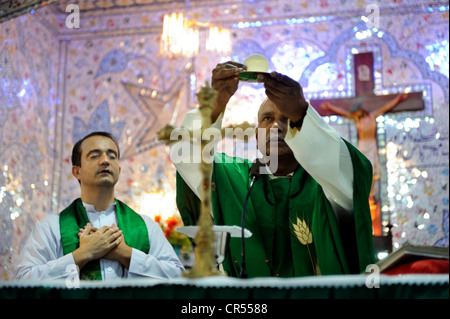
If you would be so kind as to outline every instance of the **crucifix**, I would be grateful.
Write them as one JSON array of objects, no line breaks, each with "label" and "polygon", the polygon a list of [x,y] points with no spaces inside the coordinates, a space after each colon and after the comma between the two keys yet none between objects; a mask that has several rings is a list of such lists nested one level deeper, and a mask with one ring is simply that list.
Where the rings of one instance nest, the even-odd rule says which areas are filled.
[{"label": "crucifix", "polygon": [[372,188],[369,200],[373,227],[373,234],[377,236],[382,235],[379,183],[381,172],[381,168],[379,162],[376,129],[376,117],[387,112],[418,111],[424,109],[423,92],[416,92],[399,94],[379,95],[374,94],[374,58],[372,52],[354,54],[355,96],[346,98],[323,99],[311,100],[310,103],[318,112],[322,116],[339,115],[354,120],[357,128],[358,138],[358,148],[371,162],[373,166],[373,181]]}]

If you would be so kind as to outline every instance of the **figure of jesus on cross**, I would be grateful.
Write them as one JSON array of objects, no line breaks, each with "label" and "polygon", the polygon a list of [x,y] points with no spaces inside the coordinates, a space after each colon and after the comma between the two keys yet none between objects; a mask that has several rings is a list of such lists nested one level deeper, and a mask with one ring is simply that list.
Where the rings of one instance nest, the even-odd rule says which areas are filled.
[{"label": "figure of jesus on cross", "polygon": [[359,104],[349,111],[338,106],[334,105],[329,102],[325,102],[320,105],[323,110],[332,111],[341,116],[354,120],[357,128],[358,138],[358,149],[371,161],[373,168],[373,174],[372,187],[369,199],[369,202],[371,210],[372,220],[374,223],[374,233],[378,234],[380,232],[378,228],[379,202],[378,193],[379,195],[379,180],[382,172],[379,159],[376,135],[376,127],[377,129],[376,119],[379,115],[383,114],[391,110],[401,102],[407,99],[408,95],[403,93],[398,95],[392,100],[380,107],[380,109],[368,112],[361,108],[361,104]]},{"label": "figure of jesus on cross", "polygon": [[402,93],[404,94],[399,94],[393,99],[378,109],[368,112],[362,108],[360,103],[349,111],[341,107],[334,105],[329,102],[325,102],[320,105],[321,108],[326,111],[331,111],[341,116],[354,120],[357,129],[358,137],[358,149],[371,161],[373,168],[374,180],[380,179],[381,171],[377,149],[376,132],[377,127],[376,120],[378,116],[391,110],[401,102],[408,98],[408,94]]},{"label": "figure of jesus on cross", "polygon": [[[373,92],[374,88],[373,67],[373,54],[370,52],[354,55],[355,86],[356,96],[348,98],[340,98],[324,100],[311,100],[310,103],[322,116],[331,115],[339,115],[354,120],[357,129],[358,137],[358,148],[371,162],[373,166],[373,179],[372,188],[369,200],[371,211],[373,227],[373,234],[378,236],[382,235],[381,224],[381,214],[379,192],[379,181],[382,171],[379,160],[377,138],[377,125],[376,118],[380,115],[388,112],[411,111],[423,110],[424,106],[421,92],[396,94],[392,95],[375,95]],[[407,103],[402,103],[407,99]]]}]

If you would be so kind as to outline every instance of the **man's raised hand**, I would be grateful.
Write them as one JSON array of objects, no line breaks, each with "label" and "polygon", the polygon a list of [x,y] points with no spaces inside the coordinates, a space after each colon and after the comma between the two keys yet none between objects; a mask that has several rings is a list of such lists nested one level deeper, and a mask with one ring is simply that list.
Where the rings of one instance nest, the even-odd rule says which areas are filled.
[{"label": "man's raised hand", "polygon": [[285,75],[275,72],[271,72],[270,75],[258,74],[258,80],[264,83],[265,91],[268,98],[277,106],[281,113],[292,121],[296,122],[303,118],[306,114],[308,104],[305,100],[301,85],[296,81]]},{"label": "man's raised hand", "polygon": [[243,64],[236,62],[230,61],[225,63],[221,63],[216,66],[212,72],[212,81],[211,85],[218,93],[216,101],[213,112],[211,118],[212,124],[216,121],[218,117],[225,109],[228,102],[238,88],[239,80],[238,76],[240,72],[244,71],[247,67]]}]

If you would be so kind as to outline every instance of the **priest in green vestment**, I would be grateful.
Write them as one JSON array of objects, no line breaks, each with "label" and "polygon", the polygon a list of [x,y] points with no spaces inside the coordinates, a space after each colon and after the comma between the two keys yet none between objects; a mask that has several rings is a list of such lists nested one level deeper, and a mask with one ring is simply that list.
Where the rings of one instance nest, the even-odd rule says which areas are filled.
[{"label": "priest in green vestment", "polygon": [[121,167],[119,162],[120,152],[118,144],[114,137],[108,132],[92,132],[76,143],[73,148],[72,157],[72,172],[79,182],[81,189],[81,197],[76,199],[59,214],[50,215],[37,223],[25,244],[16,263],[15,275],[16,279],[40,280],[45,279],[59,279],[64,278],[72,280],[78,279],[95,280],[114,280],[120,278],[171,278],[180,276],[184,268],[158,224],[148,217],[137,213],[124,203],[115,197],[115,186],[120,175]]},{"label": "priest in green vestment", "polygon": [[[265,171],[253,185],[245,216],[245,225],[252,233],[251,237],[245,239],[246,270],[249,277],[281,276],[286,277],[337,274],[353,274],[365,272],[366,266],[375,262],[370,213],[368,199],[371,185],[372,167],[368,159],[354,147],[338,135],[305,100],[300,84],[281,73],[258,74],[258,80],[263,83],[268,97],[262,104],[258,113],[258,131],[266,134],[258,137],[258,147],[266,164]],[[250,175],[251,161],[217,152],[212,163],[212,217],[216,225],[241,225],[243,206],[251,181]],[[185,225],[195,225],[199,216],[202,181],[194,156],[196,144],[184,148],[181,143],[193,143],[182,140],[171,145],[171,158],[177,169],[177,204]],[[220,129],[227,103],[239,86],[238,74],[247,67],[237,62],[228,62],[217,65],[212,74],[212,87],[219,92],[211,118],[211,128]],[[241,269],[241,238],[231,238],[223,265],[224,270],[231,276],[239,276]],[[198,109],[188,112],[182,124],[183,128],[192,129],[196,121],[202,121]],[[183,153],[179,150],[192,150]]]}]

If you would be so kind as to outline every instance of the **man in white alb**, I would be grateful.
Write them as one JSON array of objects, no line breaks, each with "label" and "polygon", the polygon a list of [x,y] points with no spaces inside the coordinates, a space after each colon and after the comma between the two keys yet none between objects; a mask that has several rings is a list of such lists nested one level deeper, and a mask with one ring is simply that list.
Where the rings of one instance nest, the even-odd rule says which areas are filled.
[{"label": "man in white alb", "polygon": [[120,151],[117,142],[111,134],[106,132],[93,132],[76,143],[72,153],[73,175],[78,179],[81,189],[81,196],[59,214],[49,216],[37,224],[23,248],[16,264],[15,278],[34,280],[67,278],[73,274],[73,269],[77,269],[80,278],[90,280],[110,280],[120,278],[171,278],[180,276],[184,268],[170,244],[165,237],[159,225],[149,218],[138,214],[125,204],[114,197],[114,187],[118,180],[121,168],[119,164]]}]

